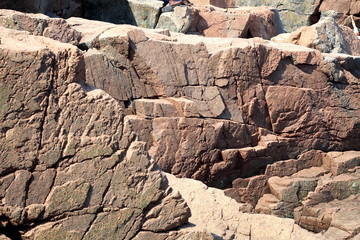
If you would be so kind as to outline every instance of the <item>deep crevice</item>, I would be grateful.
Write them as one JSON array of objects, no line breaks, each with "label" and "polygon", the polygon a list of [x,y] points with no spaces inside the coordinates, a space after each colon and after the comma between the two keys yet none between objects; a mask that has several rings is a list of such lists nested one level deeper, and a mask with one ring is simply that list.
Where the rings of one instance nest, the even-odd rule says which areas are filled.
[{"label": "deep crevice", "polygon": [[16,226],[13,225],[6,217],[2,216],[0,218],[0,234],[2,234],[11,239],[12,240],[22,240],[21,234],[20,233]]}]

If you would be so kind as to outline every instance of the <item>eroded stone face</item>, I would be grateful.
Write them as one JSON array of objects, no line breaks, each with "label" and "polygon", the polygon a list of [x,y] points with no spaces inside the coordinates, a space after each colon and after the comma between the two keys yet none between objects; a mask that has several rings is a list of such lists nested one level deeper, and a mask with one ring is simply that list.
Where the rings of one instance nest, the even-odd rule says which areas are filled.
[{"label": "eroded stone face", "polygon": [[341,53],[353,55],[359,55],[360,51],[360,43],[357,38],[352,29],[342,25],[338,25],[335,21],[335,19],[330,17],[325,17],[317,23],[311,26],[299,28],[299,29],[289,34],[282,34],[272,38],[272,41],[280,42],[284,42],[291,43],[307,47],[316,49],[324,53]]},{"label": "eroded stone face", "polygon": [[[251,205],[242,205],[241,211],[256,211],[283,216],[303,217],[304,226],[314,218],[325,216],[306,213],[306,209],[315,210],[315,205],[334,200],[344,200],[358,193],[358,158],[347,159],[351,152],[344,153],[344,157],[336,157],[339,151],[359,149],[358,58],[346,55],[326,54],[300,46],[270,42],[261,39],[207,38],[170,33],[162,30],[153,31],[134,27],[99,23],[91,26],[89,20],[71,19],[69,25],[82,35],[81,43],[88,52],[83,52],[72,45],[23,32],[1,28],[0,45],[1,125],[2,156],[0,178],[1,213],[6,225],[18,227],[31,226],[23,235],[27,239],[102,239],[106,238],[140,239],[148,237],[163,239],[210,236],[203,232],[171,232],[185,223],[191,214],[184,200],[169,188],[165,179],[158,168],[181,177],[190,177],[227,190],[226,194]],[[299,228],[292,220],[278,221],[278,228],[271,229],[272,217],[240,215],[237,222],[251,222],[247,226],[219,223],[216,229],[223,236],[249,237],[252,230],[257,237],[263,235],[262,226],[267,226],[274,237],[285,231],[283,238],[290,239],[309,232],[287,230]],[[321,151],[308,150],[334,151],[324,163]],[[340,224],[335,221],[332,225],[323,220],[330,232]],[[302,200],[305,210],[295,211]],[[34,31],[31,17],[29,25],[25,30]],[[224,220],[232,219],[233,210]],[[226,210],[221,206],[217,214]],[[38,220],[46,223],[37,226]],[[355,227],[348,228],[355,234]]]},{"label": "eroded stone face", "polygon": [[[31,225],[30,229],[23,233],[25,239],[94,239],[115,238],[130,239],[140,230],[145,219],[150,222],[152,218],[160,218],[163,224],[157,228],[145,226],[155,232],[176,228],[186,222],[190,214],[187,206],[180,195],[173,195],[161,173],[155,169],[147,153],[145,143],[136,141],[129,132],[124,135],[123,126],[123,108],[120,103],[102,90],[84,84],[84,56],[78,49],[71,45],[17,31],[1,28],[1,39],[0,50],[1,54],[0,69],[3,102],[1,116],[2,141],[1,156],[1,200],[0,213],[4,220],[4,227],[12,225],[16,227]],[[179,209],[176,219],[166,216],[173,206]],[[146,213],[159,204],[163,207],[160,213],[146,215]],[[39,226],[32,223],[41,221],[48,222]],[[110,221],[113,225],[105,227]]]}]

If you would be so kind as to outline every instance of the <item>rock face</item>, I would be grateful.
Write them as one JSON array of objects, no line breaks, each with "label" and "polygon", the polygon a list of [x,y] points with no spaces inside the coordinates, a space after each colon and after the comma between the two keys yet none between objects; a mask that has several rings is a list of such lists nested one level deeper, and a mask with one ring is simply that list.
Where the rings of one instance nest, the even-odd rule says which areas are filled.
[{"label": "rock face", "polygon": [[320,20],[318,23],[308,27],[303,27],[294,32],[287,34],[281,34],[273,38],[272,37],[272,41],[281,42],[291,43],[296,44],[307,47],[316,49],[324,53],[343,53],[353,55],[360,55],[360,41],[358,41],[357,37],[352,30],[345,26],[339,26],[332,17],[328,17]]},{"label": "rock face", "polygon": [[[114,239],[118,237],[122,239],[131,239],[142,229],[154,232],[164,231],[175,228],[186,222],[191,213],[180,195],[171,193],[165,179],[150,160],[145,149],[145,143],[134,141],[134,137],[124,131],[123,121],[124,113],[121,104],[102,90],[93,88],[85,83],[84,56],[76,47],[46,38],[30,35],[28,33],[1,28],[1,72],[1,157],[1,202],[0,211],[5,227],[5,235],[21,226],[31,226],[27,231],[21,233],[24,239]],[[152,226],[160,218],[161,225]],[[39,221],[47,222],[45,224],[33,225]],[[177,213],[171,210],[176,207]]]},{"label": "rock face", "polygon": [[[141,1],[137,0],[121,1],[102,1],[86,0],[81,3],[82,16],[86,18],[110,22],[114,23],[129,24],[141,27],[155,29],[167,29],[171,31],[184,33],[189,32],[200,35],[212,37],[259,37],[269,39],[274,36],[283,32],[281,22],[278,16],[273,10],[264,7],[254,8],[224,9],[198,5],[191,7],[183,6],[175,7],[173,12],[161,13],[163,2],[158,0],[153,0]],[[9,3],[4,5],[3,8],[10,8],[24,11],[26,9],[31,12],[54,13],[61,17],[79,16],[79,14],[72,14],[66,6],[71,4],[68,2],[63,5],[59,6],[59,10],[53,9],[46,5],[39,6],[34,3],[27,2],[19,5],[18,7]],[[35,24],[41,29],[47,27],[43,22],[56,23],[62,26],[66,26],[66,24],[60,24],[59,21],[65,21],[58,19],[48,19],[43,16],[37,18],[45,18],[42,22]],[[12,16],[13,20],[17,17],[31,17],[31,15],[27,16],[18,16]],[[19,30],[26,26],[18,26]]]},{"label": "rock face", "polygon": [[[0,61],[0,155],[0,197],[1,233],[11,238],[36,239],[215,239],[299,239],[330,239],[355,237],[359,230],[358,222],[348,212],[358,213],[360,132],[359,58],[346,54],[327,53],[297,45],[267,41],[261,39],[213,38],[175,33],[160,29],[150,30],[128,25],[118,25],[75,18],[62,20],[1,10]],[[170,186],[160,169],[177,176],[192,178],[225,190],[207,190],[204,184],[188,179],[178,184],[169,176]],[[240,214],[239,211],[255,211],[294,219],[280,219],[274,216]],[[188,221],[200,227],[180,230]],[[203,212],[199,205],[204,206],[205,201],[210,207]],[[182,188],[187,181],[196,188]],[[318,234],[310,233],[299,226],[315,232],[325,232]]]},{"label": "rock face", "polygon": [[15,11],[7,10],[9,11],[4,11],[0,12],[0,26],[7,28],[15,29],[21,31],[26,31],[30,32],[35,35],[43,36],[49,38],[65,43],[70,43],[76,45],[78,44],[81,37],[80,33],[73,29],[67,24],[65,20],[58,18],[52,18],[45,16],[41,14],[29,14],[25,15],[21,13]]},{"label": "rock face", "polygon": [[236,6],[269,6],[274,8],[278,10],[286,31],[293,31],[300,27],[305,26],[309,24],[309,19],[316,11],[318,7],[319,1],[308,0],[302,1],[297,1],[275,0],[276,1],[268,0],[258,0],[254,1],[246,0],[234,0]]},{"label": "rock face", "polygon": [[[121,0],[117,1],[111,0],[55,0],[47,1],[25,0],[3,0],[0,4],[0,8],[14,9],[15,10],[36,13],[44,13],[67,18],[70,17],[84,17],[89,19],[105,21],[114,23],[129,24],[136,25],[142,27],[154,28],[159,19],[163,2],[159,0],[148,0],[144,1],[134,0]],[[280,17],[284,24],[284,27],[287,32],[291,32],[301,27],[316,23],[322,15],[326,15],[327,11],[336,11],[339,15],[337,22],[345,25],[350,26],[349,14],[358,15],[360,12],[360,4],[353,0],[341,0],[334,3],[329,0],[308,0],[304,1],[266,0],[258,0],[254,1],[244,0],[193,0],[195,9],[202,8],[206,5],[223,8],[233,8],[230,12],[237,7],[250,7],[266,6],[271,7],[275,13],[276,18]],[[172,26],[172,30],[175,30],[173,25],[178,26],[179,19],[179,15],[169,16],[172,14],[165,14],[159,27]],[[224,18],[228,18],[222,27],[233,28],[234,20],[241,17],[237,16],[228,16],[228,14],[222,14],[223,16],[218,16],[217,20],[224,21]],[[174,23],[168,25],[164,24],[166,19]],[[238,27],[234,26],[234,31],[238,31]],[[211,18],[210,24],[216,18]],[[204,23],[200,28],[204,28]],[[189,13],[184,14],[189,16]],[[283,30],[281,25],[280,29]],[[243,19],[241,20],[247,22]]]},{"label": "rock face", "polygon": [[[269,6],[274,8],[278,10],[281,19],[284,25],[284,29],[288,32],[294,31],[301,27],[316,23],[322,15],[326,14],[327,11],[334,11],[339,13],[339,17],[338,22],[348,25],[350,24],[349,15],[360,14],[360,5],[357,1],[349,0],[342,0],[334,2],[335,1],[326,0],[322,1],[318,0],[315,1],[311,0],[302,1],[268,0],[258,0],[254,1],[244,0],[235,0],[233,1],[228,1],[231,6]],[[214,5],[219,2],[219,6],[225,5],[218,1],[214,1]]]},{"label": "rock face", "polygon": [[266,39],[270,39],[271,37],[283,32],[281,22],[276,13],[272,9],[264,7],[251,7],[253,8],[246,7],[230,9],[221,9],[208,6],[195,6],[194,8],[198,11],[198,15],[193,20],[189,32],[209,37],[239,37],[243,38],[260,37]]},{"label": "rock face", "polygon": [[158,21],[156,25],[156,28],[161,29],[167,29],[173,32],[177,32],[184,33],[188,32],[189,29],[193,21],[195,16],[196,10],[185,6],[179,6],[174,8],[175,9],[171,12],[166,12],[161,14]]},{"label": "rock face", "polygon": [[159,17],[160,13],[160,9],[164,6],[162,1],[155,0],[151,1],[147,0],[148,1],[138,0],[130,0],[128,1],[129,5],[129,9],[134,17],[135,23],[137,26],[147,28],[155,28],[157,24]]},{"label": "rock face", "polygon": [[292,219],[279,218],[262,214],[256,215],[246,213],[242,213],[238,210],[244,209],[244,206],[225,196],[223,192],[217,189],[208,188],[203,184],[194,180],[188,179],[177,179],[173,176],[167,173],[170,185],[176,190],[180,192],[189,206],[192,212],[192,216],[189,220],[190,226],[182,230],[185,231],[207,231],[211,232],[219,239],[275,239],[322,239],[321,235],[317,235],[300,228]]}]

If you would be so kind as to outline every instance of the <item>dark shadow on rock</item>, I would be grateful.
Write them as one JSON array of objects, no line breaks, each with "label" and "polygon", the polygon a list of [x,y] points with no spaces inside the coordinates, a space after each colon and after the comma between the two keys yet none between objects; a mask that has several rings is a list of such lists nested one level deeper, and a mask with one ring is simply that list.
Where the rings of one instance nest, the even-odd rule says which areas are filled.
[{"label": "dark shadow on rock", "polygon": [[272,13],[273,11],[275,15],[275,23],[278,27],[278,34],[285,33],[286,31],[284,29],[283,24],[281,20],[281,18],[277,9],[271,9]]},{"label": "dark shadow on rock", "polygon": [[[57,3],[61,1],[43,1],[39,4],[37,0],[0,0],[0,9],[9,9],[29,13],[40,13],[45,14],[51,17],[60,17],[64,18],[75,17],[81,17],[92,20],[96,20],[114,23],[117,24],[129,24],[136,25],[136,22],[127,0],[119,0],[115,1],[111,0],[74,0],[64,1],[69,4],[61,5]],[[76,9],[72,9],[71,4],[76,4]]]},{"label": "dark shadow on rock", "polygon": [[2,234],[4,235],[12,240],[22,240],[21,235],[17,228],[12,224],[11,223],[6,217],[2,216],[1,218],[0,216],[0,234]]},{"label": "dark shadow on rock", "polygon": [[203,35],[205,30],[209,28],[209,26],[206,20],[201,16],[197,14],[194,16],[194,20],[193,20],[191,25],[190,28],[187,33],[198,35]]},{"label": "dark shadow on rock", "polygon": [[116,1],[110,0],[83,0],[82,3],[83,13],[83,17],[88,19],[109,22],[117,24],[126,24],[137,25],[135,19],[128,2],[125,0],[120,0]]}]

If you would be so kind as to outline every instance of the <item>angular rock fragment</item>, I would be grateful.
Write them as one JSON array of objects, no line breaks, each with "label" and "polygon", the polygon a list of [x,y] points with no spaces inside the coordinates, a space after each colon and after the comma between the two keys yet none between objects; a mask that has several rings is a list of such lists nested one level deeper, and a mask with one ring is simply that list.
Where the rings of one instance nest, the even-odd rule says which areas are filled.
[{"label": "angular rock fragment", "polygon": [[171,12],[162,13],[160,16],[156,26],[157,29],[168,29],[169,31],[182,33],[186,33],[189,29],[192,23],[196,17],[197,11],[191,8],[189,8],[185,6],[177,6],[179,7],[175,7],[173,11]]},{"label": "angular rock fragment", "polygon": [[80,33],[72,28],[64,19],[58,18],[51,18],[47,16],[40,14],[26,14],[19,12],[10,10],[6,10],[2,9],[4,10],[0,10],[0,26],[7,28],[19,30],[23,31],[27,31],[35,35],[43,36],[49,38],[62,42],[77,45],[81,37]]},{"label": "angular rock fragment", "polygon": [[142,1],[138,0],[130,0],[128,1],[130,10],[134,18],[136,26],[137,26],[145,28],[155,28],[156,25],[158,21],[158,18],[160,14],[160,10],[163,5],[163,1],[153,0]]}]

